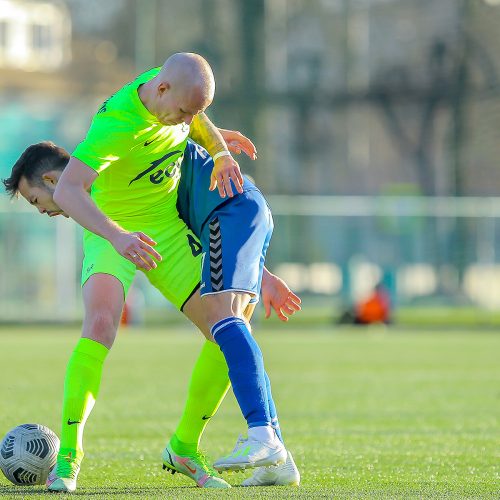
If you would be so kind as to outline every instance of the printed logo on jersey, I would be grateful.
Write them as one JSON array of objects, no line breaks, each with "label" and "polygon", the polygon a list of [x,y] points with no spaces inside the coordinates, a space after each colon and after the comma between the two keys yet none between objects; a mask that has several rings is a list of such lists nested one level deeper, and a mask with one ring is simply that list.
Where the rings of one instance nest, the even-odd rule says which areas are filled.
[{"label": "printed logo on jersey", "polygon": [[175,161],[170,163],[164,168],[155,171],[155,169],[163,163],[169,158],[177,154],[182,153],[182,151],[179,150],[173,151],[166,154],[162,157],[150,163],[150,166],[145,170],[141,172],[133,179],[129,183],[129,187],[134,182],[139,180],[150,173],[149,180],[154,184],[159,184],[166,178],[171,178],[176,176],[180,169],[180,164],[182,160],[182,156]]},{"label": "printed logo on jersey", "polygon": [[116,94],[117,93],[114,93],[104,101],[97,112],[97,114],[105,113],[107,110],[107,106],[109,102]]},{"label": "printed logo on jersey", "polygon": [[99,114],[103,113],[107,111],[107,105],[110,98],[109,98],[105,100],[100,107],[97,112],[97,114]]}]

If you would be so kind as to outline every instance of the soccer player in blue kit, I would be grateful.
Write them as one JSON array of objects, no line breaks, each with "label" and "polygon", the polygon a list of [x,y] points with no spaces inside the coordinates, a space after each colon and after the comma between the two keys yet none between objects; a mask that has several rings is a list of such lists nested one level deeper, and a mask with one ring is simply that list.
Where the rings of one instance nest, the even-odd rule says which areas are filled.
[{"label": "soccer player in blue kit", "polygon": [[[216,461],[213,466],[219,471],[244,469],[248,467],[259,467],[252,477],[245,481],[243,485],[286,484],[299,484],[300,476],[291,455],[284,447],[268,376],[265,371],[262,354],[258,345],[252,335],[249,323],[259,296],[265,257],[273,229],[273,222],[270,210],[262,194],[255,185],[245,178],[242,192],[230,198],[222,198],[217,191],[210,191],[213,160],[201,146],[188,140],[181,168],[181,182],[179,186],[177,206],[180,215],[201,242],[202,266],[200,292],[213,337],[225,356],[234,392],[249,428],[247,439],[240,439],[232,453]],[[168,446],[164,454],[164,463],[168,466]],[[283,464],[278,467],[262,467],[276,464]]]}]

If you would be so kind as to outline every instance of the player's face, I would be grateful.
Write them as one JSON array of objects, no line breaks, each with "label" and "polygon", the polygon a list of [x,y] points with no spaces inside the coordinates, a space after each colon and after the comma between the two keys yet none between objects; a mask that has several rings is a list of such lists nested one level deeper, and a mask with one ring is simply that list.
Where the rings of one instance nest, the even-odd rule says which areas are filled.
[{"label": "player's face", "polygon": [[53,194],[55,190],[55,184],[44,179],[44,186],[32,185],[22,176],[19,183],[19,193],[31,204],[36,207],[40,214],[46,214],[50,217],[61,215],[68,217],[56,204],[53,199]]},{"label": "player's face", "polygon": [[156,115],[159,121],[165,125],[177,125],[183,123],[190,125],[195,115],[204,111],[211,102],[207,102],[201,95],[194,90],[189,92],[182,89],[178,89],[170,87],[159,92],[158,96],[158,100],[156,108]]}]

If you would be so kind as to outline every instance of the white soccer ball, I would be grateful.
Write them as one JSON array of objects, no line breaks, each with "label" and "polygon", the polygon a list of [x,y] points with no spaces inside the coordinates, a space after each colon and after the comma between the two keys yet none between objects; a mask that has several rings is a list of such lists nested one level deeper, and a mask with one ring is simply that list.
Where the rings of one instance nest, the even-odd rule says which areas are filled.
[{"label": "white soccer ball", "polygon": [[6,478],[14,484],[23,486],[27,485],[44,484],[50,471],[55,464],[60,442],[56,434],[48,428],[39,424],[24,424],[16,427],[7,433],[0,444],[0,467]]}]

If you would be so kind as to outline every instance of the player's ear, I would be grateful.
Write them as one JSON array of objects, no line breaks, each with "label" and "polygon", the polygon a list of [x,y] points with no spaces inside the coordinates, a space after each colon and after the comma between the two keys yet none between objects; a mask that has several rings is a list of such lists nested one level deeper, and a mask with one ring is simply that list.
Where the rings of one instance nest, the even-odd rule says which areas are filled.
[{"label": "player's ear", "polygon": [[169,82],[165,81],[159,84],[157,88],[158,89],[158,93],[160,97],[164,95],[167,91],[171,89],[171,85]]},{"label": "player's ear", "polygon": [[54,171],[47,171],[42,174],[42,179],[45,185],[53,188],[57,184],[60,174],[60,172]]}]

